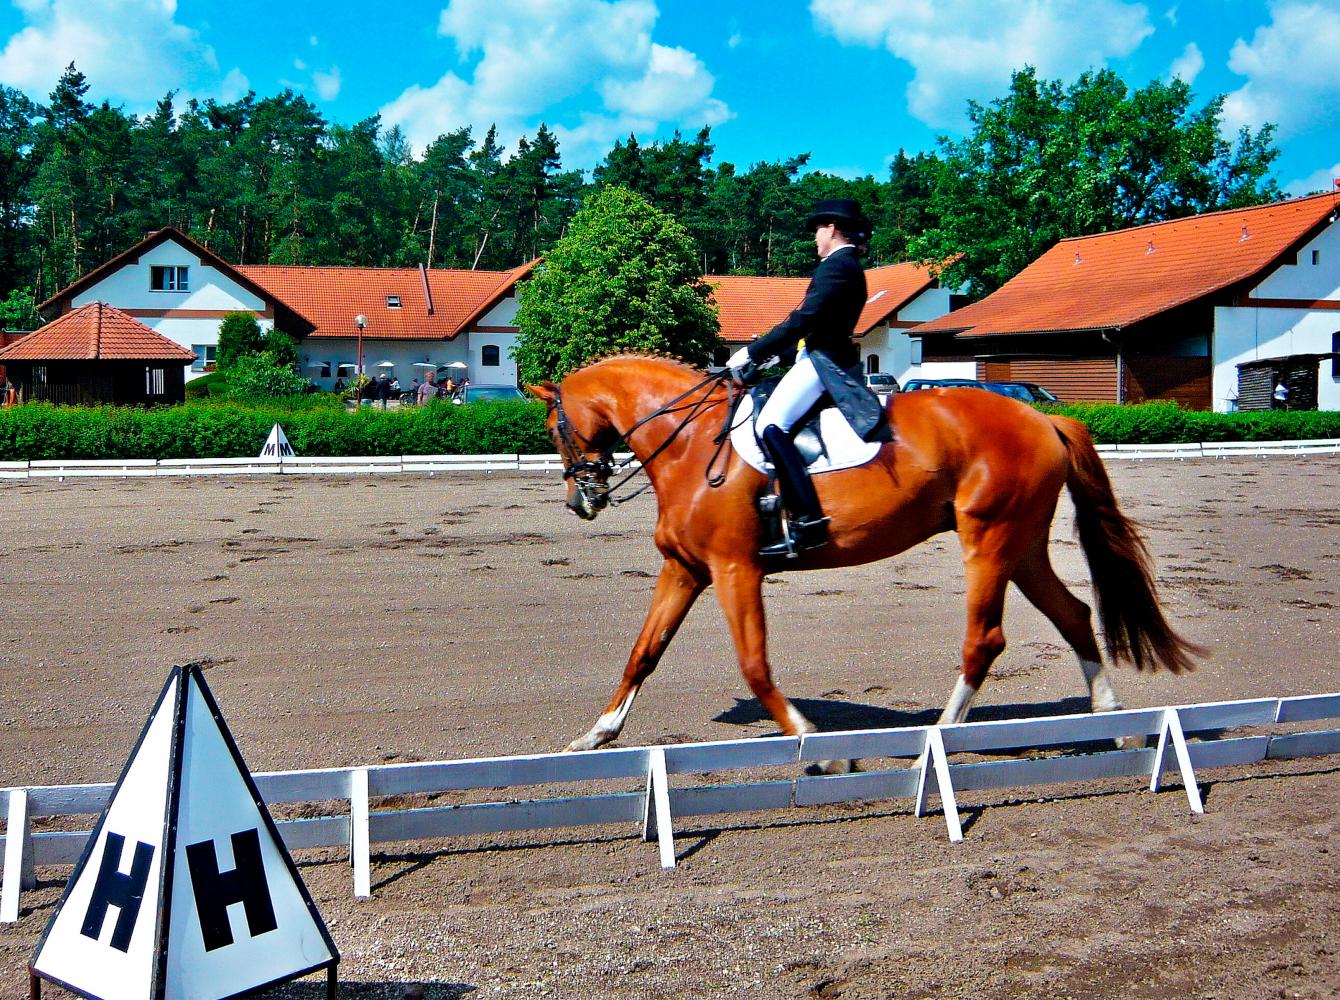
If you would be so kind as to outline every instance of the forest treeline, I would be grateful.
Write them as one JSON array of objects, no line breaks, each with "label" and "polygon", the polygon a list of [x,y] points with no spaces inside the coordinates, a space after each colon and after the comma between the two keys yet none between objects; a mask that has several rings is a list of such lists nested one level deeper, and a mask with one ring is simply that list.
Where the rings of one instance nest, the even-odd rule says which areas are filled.
[{"label": "forest treeline", "polygon": [[[710,129],[657,141],[619,140],[590,172],[564,167],[557,138],[544,124],[532,135],[514,137],[464,128],[441,135],[425,150],[412,152],[402,131],[373,117],[352,125],[329,122],[314,103],[290,90],[228,102],[190,100],[181,108],[170,93],[146,116],[88,100],[90,83],[71,63],[44,104],[0,83],[0,324],[21,325],[31,307],[157,229],[172,224],[230,262],[316,265],[413,266],[502,269],[533,259],[555,243],[587,194],[608,184],[629,188],[675,216],[691,233],[705,272],[804,276],[814,267],[813,242],[802,226],[806,212],[819,198],[856,197],[876,223],[870,265],[908,260],[950,261],[948,278],[978,296],[996,288],[1059,238],[1278,198],[1270,167],[1277,154],[1271,125],[1227,139],[1220,134],[1222,96],[1196,107],[1191,89],[1178,79],[1133,89],[1109,70],[1086,73],[1070,83],[1040,79],[1031,68],[1015,72],[1009,94],[986,105],[969,103],[970,132],[961,140],[940,139],[935,153],[893,154],[886,175],[850,179],[807,170],[810,153],[741,168],[715,159]],[[897,149],[897,136],[879,135],[872,124],[871,146]]]}]

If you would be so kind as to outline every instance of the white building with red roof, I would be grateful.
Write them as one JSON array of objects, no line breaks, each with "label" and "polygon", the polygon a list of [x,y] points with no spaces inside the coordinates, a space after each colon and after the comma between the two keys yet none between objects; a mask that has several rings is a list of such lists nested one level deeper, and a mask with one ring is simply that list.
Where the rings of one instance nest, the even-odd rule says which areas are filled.
[{"label": "white building with red roof", "polygon": [[1340,273],[1340,196],[1325,194],[1151,224],[1098,235],[1062,240],[987,298],[917,327],[927,353],[974,362],[977,377],[1042,383],[1066,401],[1093,400],[1113,402],[1170,399],[1198,409],[1268,408],[1270,391],[1279,380],[1289,385],[1292,407],[1340,409]]}]

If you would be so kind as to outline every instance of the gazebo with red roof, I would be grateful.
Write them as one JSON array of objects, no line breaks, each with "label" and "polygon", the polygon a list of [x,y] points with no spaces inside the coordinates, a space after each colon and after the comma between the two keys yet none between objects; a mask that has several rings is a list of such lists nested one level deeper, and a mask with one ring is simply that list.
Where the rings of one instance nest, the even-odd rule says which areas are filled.
[{"label": "gazebo with red roof", "polygon": [[82,405],[103,403],[133,405],[183,402],[185,368],[196,356],[119,309],[97,301],[65,314],[0,351],[0,361],[18,388],[20,400]]}]

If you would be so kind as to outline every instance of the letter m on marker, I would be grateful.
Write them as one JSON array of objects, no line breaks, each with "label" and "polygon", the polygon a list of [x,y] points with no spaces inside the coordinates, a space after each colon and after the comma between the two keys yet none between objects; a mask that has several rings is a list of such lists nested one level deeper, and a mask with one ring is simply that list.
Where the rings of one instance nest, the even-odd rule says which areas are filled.
[{"label": "letter m on marker", "polygon": [[231,841],[236,868],[228,872],[220,873],[213,841],[205,841],[187,846],[186,851],[205,950],[207,952],[233,944],[234,939],[227,912],[228,905],[243,903],[250,935],[254,937],[276,929],[277,925],[262,859],[258,831],[252,829],[232,834]]},{"label": "letter m on marker", "polygon": [[95,939],[99,938],[106,918],[108,907],[114,905],[119,911],[110,941],[111,947],[122,952],[128,952],[134,928],[143,900],[155,846],[137,841],[129,874],[120,873],[119,869],[125,837],[108,831],[101,862],[81,930],[82,935]]}]

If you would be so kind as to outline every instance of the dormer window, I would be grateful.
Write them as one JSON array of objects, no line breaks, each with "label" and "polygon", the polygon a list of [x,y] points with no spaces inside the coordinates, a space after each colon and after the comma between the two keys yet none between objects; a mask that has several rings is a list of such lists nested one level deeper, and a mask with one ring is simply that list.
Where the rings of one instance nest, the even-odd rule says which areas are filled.
[{"label": "dormer window", "polygon": [[402,308],[401,296],[396,295],[386,295],[386,304],[389,309],[398,309]]},{"label": "dormer window", "polygon": [[189,266],[151,266],[151,291],[184,292],[189,290]]}]

